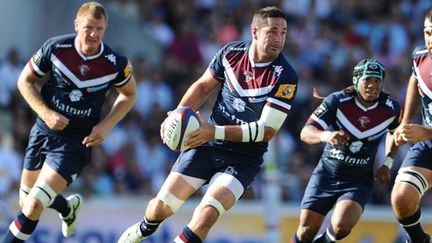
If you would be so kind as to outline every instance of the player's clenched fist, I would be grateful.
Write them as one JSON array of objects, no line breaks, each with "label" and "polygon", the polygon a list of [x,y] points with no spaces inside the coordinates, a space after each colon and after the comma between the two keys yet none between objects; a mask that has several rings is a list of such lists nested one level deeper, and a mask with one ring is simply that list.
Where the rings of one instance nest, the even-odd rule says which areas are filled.
[{"label": "player's clenched fist", "polygon": [[43,113],[45,114],[41,114],[41,117],[42,119],[50,129],[57,131],[63,130],[69,123],[69,119],[64,116],[61,114],[53,110],[48,110],[50,111]]}]

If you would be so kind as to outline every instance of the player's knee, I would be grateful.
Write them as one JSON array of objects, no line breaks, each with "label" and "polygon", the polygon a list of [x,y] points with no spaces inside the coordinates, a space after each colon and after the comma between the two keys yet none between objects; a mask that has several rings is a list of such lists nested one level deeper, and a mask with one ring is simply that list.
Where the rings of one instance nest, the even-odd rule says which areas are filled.
[{"label": "player's knee", "polygon": [[[418,194],[420,199],[429,188],[429,186],[428,182],[422,174],[414,170],[410,169],[403,168],[399,170],[398,174],[395,179],[396,184],[400,183],[402,184],[409,185],[409,187],[405,187],[399,186],[395,188],[398,188],[393,191],[396,193],[401,193],[405,194],[405,190],[406,191],[410,190],[407,188],[411,188],[414,189]],[[396,195],[394,196],[399,196],[400,198],[400,195]]]},{"label": "player's knee", "polygon": [[175,195],[167,190],[163,189],[160,190],[155,199],[155,210],[160,211],[158,212],[165,215],[168,208],[171,212],[168,212],[172,215],[173,214],[183,205],[184,201],[175,196]]},{"label": "player's knee", "polygon": [[44,207],[40,201],[34,198],[29,197],[23,202],[22,211],[28,218],[33,219],[38,219],[45,207]]},{"label": "player's knee", "polygon": [[210,206],[213,208],[218,212],[218,216],[219,216],[223,215],[226,211],[225,207],[224,207],[220,201],[212,197],[208,196],[202,199],[201,203],[200,203],[203,208],[208,207],[206,206]]},{"label": "player's knee", "polygon": [[30,199],[34,199],[40,202],[41,206],[45,208],[51,205],[57,195],[57,193],[47,184],[43,182],[41,182],[35,184],[30,191],[30,192],[26,198],[31,201]]},{"label": "player's knee", "polygon": [[31,188],[31,187],[28,186],[22,183],[21,183],[19,191],[19,204],[20,208],[23,208],[24,204],[24,202],[30,192]]}]

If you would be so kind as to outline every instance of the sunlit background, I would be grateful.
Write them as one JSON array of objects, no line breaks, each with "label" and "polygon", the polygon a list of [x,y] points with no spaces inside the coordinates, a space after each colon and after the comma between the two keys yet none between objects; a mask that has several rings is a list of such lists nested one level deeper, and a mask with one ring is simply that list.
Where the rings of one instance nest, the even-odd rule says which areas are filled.
[{"label": "sunlit background", "polygon": [[[60,221],[53,211],[47,210],[30,242],[115,242],[125,228],[141,219],[147,202],[159,189],[177,156],[160,142],[159,127],[167,112],[175,107],[188,86],[200,76],[217,50],[231,40],[250,40],[250,21],[254,11],[267,5],[277,5],[288,14],[288,32],[284,54],[299,75],[299,89],[288,118],[279,134],[270,145],[264,168],[249,190],[235,207],[224,215],[211,232],[206,243],[268,243],[288,242],[297,228],[300,201],[307,182],[322,152],[322,145],[310,146],[299,141],[299,133],[308,117],[320,101],[312,97],[312,89],[316,88],[322,96],[351,85],[353,66],[363,58],[376,58],[384,64],[386,71],[384,90],[403,104],[407,81],[411,72],[411,53],[414,47],[422,42],[423,21],[426,9],[432,6],[432,0],[289,0],[269,1],[249,0],[112,0],[102,2],[109,13],[109,24],[104,42],[132,60],[138,87],[138,100],[133,109],[119,125],[114,128],[104,143],[93,150],[93,161],[65,193],[80,192],[86,199],[80,214],[77,233],[72,239],[62,239],[60,231]],[[84,1],[73,0],[0,0],[0,234],[4,232],[18,211],[17,202],[21,165],[29,131],[34,122],[34,114],[17,91],[16,84],[17,78],[25,63],[44,41],[52,36],[72,33],[75,13]],[[403,242],[404,238],[389,206],[389,197],[391,186],[375,184],[372,201],[366,208],[363,217],[350,236],[341,242],[384,243]],[[177,214],[164,223],[161,230],[145,242],[170,242],[188,221],[203,191],[199,191]],[[423,218],[427,232],[432,232],[432,212],[426,209],[432,205],[432,196],[429,192],[423,199]],[[393,178],[408,146],[401,149],[392,172]],[[212,103],[212,99],[199,110],[206,117],[209,113]],[[381,165],[385,154],[382,147],[377,154],[376,167]],[[111,93],[107,102],[112,101],[116,94]]]}]

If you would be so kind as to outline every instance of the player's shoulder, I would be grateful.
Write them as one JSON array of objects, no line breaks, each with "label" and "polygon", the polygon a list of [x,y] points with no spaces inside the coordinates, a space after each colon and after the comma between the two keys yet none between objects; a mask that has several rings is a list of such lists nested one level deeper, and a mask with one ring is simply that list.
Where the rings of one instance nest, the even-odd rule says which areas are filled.
[{"label": "player's shoulder", "polygon": [[242,41],[231,41],[224,45],[221,49],[223,54],[232,53],[232,52],[236,53],[240,52],[243,53],[247,51],[250,45],[248,42]]},{"label": "player's shoulder", "polygon": [[65,35],[55,36],[48,39],[44,44],[45,48],[56,49],[73,48],[74,43],[74,39],[75,35],[73,34],[67,34]]},{"label": "player's shoulder", "polygon": [[354,92],[348,89],[343,89],[345,90],[336,91],[330,94],[326,97],[326,100],[330,103],[338,103],[336,104],[351,102],[354,100]]},{"label": "player's shoulder", "polygon": [[288,61],[282,53],[281,53],[273,62],[271,65],[275,71],[276,73],[280,72],[285,75],[288,76],[287,81],[288,79],[290,83],[294,83],[297,84],[298,82],[298,77],[297,73],[293,67]]},{"label": "player's shoulder", "polygon": [[424,56],[428,56],[428,50],[426,46],[424,45],[426,44],[423,44],[416,46],[414,49],[412,53],[412,57],[414,58],[418,58]]},{"label": "player's shoulder", "polygon": [[102,56],[114,65],[120,67],[118,68],[123,68],[127,65],[129,61],[127,57],[123,55],[118,52],[114,51],[111,47],[104,43],[104,49],[102,55]]},{"label": "player's shoulder", "polygon": [[394,113],[398,113],[402,110],[401,109],[399,102],[388,94],[386,93],[384,93],[380,96],[379,101],[384,108],[392,110]]},{"label": "player's shoulder", "polygon": [[230,41],[232,42],[228,42],[225,46],[225,48],[235,50],[244,50],[250,46],[250,43],[249,43],[245,41]]}]

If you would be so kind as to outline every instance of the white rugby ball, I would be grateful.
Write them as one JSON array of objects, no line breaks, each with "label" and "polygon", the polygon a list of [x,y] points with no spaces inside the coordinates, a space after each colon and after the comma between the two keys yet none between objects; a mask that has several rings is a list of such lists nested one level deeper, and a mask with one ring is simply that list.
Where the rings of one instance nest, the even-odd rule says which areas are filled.
[{"label": "white rugby ball", "polygon": [[187,107],[178,107],[177,109],[171,112],[164,122],[163,127],[163,136],[165,144],[173,151],[183,151],[189,148],[184,145],[184,142],[190,133],[196,130],[200,127],[200,123],[199,119],[197,115],[191,108]]}]

